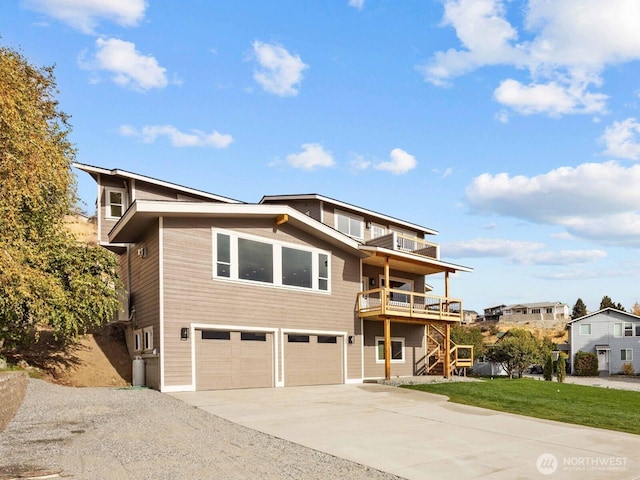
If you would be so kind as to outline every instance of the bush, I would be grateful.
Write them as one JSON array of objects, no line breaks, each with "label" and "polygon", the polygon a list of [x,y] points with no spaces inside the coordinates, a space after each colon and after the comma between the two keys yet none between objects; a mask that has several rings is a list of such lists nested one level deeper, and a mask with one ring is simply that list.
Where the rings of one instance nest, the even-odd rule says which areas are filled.
[{"label": "bush", "polygon": [[557,380],[559,383],[563,383],[566,377],[566,362],[567,356],[564,352],[560,352],[558,356],[557,365]]},{"label": "bush", "polygon": [[598,376],[598,362],[597,357],[595,353],[578,351],[575,355],[574,368],[575,375],[580,376]]},{"label": "bush", "polygon": [[545,360],[543,370],[543,376],[546,382],[547,381],[552,381],[553,371],[553,359],[551,354],[550,353],[545,356]]},{"label": "bush", "polygon": [[622,374],[629,376],[635,374],[635,371],[632,363],[624,363],[622,366]]}]

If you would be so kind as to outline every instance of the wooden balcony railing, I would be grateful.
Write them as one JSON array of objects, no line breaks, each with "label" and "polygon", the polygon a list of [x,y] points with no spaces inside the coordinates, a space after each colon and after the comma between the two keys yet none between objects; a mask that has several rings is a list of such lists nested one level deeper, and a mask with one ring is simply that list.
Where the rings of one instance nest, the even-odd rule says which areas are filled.
[{"label": "wooden balcony railing", "polygon": [[389,316],[429,320],[462,321],[462,300],[436,296],[396,289],[377,288],[358,293],[357,308],[359,316],[364,317]]},{"label": "wooden balcony railing", "polygon": [[439,245],[435,243],[429,242],[419,238],[394,232],[392,232],[386,235],[378,237],[367,242],[366,244],[372,246],[376,246],[393,250],[416,254],[439,260]]}]

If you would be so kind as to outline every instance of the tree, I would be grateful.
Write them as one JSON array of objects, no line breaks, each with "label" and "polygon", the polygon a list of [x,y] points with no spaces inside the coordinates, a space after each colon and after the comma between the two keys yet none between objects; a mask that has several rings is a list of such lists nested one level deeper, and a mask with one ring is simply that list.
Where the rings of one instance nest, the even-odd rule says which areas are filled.
[{"label": "tree", "polygon": [[581,298],[578,298],[575,304],[574,304],[571,316],[571,319],[575,320],[576,319],[584,316],[588,314],[586,306]]},{"label": "tree", "polygon": [[605,295],[602,299],[600,305],[600,310],[607,308],[612,308],[621,311],[625,312],[625,308],[619,303],[615,304],[610,297]]},{"label": "tree", "polygon": [[637,302],[635,302],[632,308],[631,313],[635,315],[640,316],[640,304]]},{"label": "tree", "polygon": [[538,363],[544,358],[546,351],[543,347],[541,342],[536,339],[531,332],[521,329],[512,329],[493,346],[488,349],[487,356],[490,360],[500,363],[511,379],[515,373],[520,377],[526,368],[533,364]]},{"label": "tree", "polygon": [[484,354],[484,338],[481,329],[477,327],[467,327],[460,325],[453,325],[451,328],[451,340],[458,345],[473,345],[473,361]]},{"label": "tree", "polygon": [[567,355],[563,352],[558,353],[557,368],[557,381],[560,383],[564,383],[566,376],[566,367]]},{"label": "tree", "polygon": [[70,168],[76,152],[68,137],[70,133],[69,117],[58,108],[56,85],[52,67],[35,68],[17,51],[0,46],[0,347],[24,342],[35,337],[38,325],[49,325],[60,340],[70,340],[93,326],[102,324],[112,319],[119,306],[117,294],[118,283],[115,259],[107,250],[80,245],[65,229],[64,219],[73,209],[76,200],[75,179]]}]

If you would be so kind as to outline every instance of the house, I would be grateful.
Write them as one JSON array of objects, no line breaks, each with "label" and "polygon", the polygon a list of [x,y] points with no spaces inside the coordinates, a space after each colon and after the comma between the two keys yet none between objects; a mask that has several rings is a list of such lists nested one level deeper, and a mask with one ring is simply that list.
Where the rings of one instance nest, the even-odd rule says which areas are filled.
[{"label": "house", "polygon": [[575,355],[579,351],[596,353],[598,361],[598,369],[601,374],[621,373],[624,363],[632,364],[635,372],[640,372],[640,316],[614,309],[609,307],[568,322],[571,366],[573,371]]},{"label": "house", "polygon": [[472,310],[464,310],[462,324],[465,325],[469,325],[474,323],[478,321],[478,314],[476,311]]},{"label": "house", "polygon": [[515,304],[504,306],[499,320],[512,323],[535,323],[541,326],[550,326],[565,322],[570,319],[569,305],[559,302],[540,302],[536,303]]},{"label": "house", "polygon": [[483,314],[484,320],[482,321],[498,321],[503,313],[503,309],[507,306],[505,305],[496,305],[498,306],[489,307],[484,309],[484,316]]},{"label": "house", "polygon": [[[462,301],[451,295],[449,277],[456,272],[469,272],[473,269],[440,260],[440,247],[429,239],[438,232],[431,229],[317,194],[266,196],[255,205],[118,169],[109,169],[81,164],[73,164],[96,180],[99,244],[116,254],[125,289],[119,321],[126,325],[128,345],[132,356],[143,358],[146,385],[164,392],[362,382],[368,379],[427,374],[451,375],[454,369],[468,365],[457,354],[466,348],[465,359],[472,347],[455,345],[450,339],[450,327],[463,319]],[[444,295],[433,295],[426,286],[425,276],[444,275]]]}]

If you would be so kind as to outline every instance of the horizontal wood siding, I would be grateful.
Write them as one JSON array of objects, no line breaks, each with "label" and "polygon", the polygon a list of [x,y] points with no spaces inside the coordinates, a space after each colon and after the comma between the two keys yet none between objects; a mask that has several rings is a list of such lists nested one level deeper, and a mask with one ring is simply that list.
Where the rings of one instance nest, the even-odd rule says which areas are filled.
[{"label": "horizontal wood siding", "polygon": [[[134,324],[135,328],[141,328],[149,326],[154,326],[154,347],[159,348],[159,330],[159,242],[158,228],[157,223],[149,229],[146,237],[136,244],[131,245],[130,250],[131,254],[130,258],[131,270],[130,302],[135,309]],[[136,254],[137,250],[142,247],[146,248],[147,255],[144,259]]]},{"label": "horizontal wood siding", "polygon": [[[391,337],[401,337],[405,339],[405,363],[391,363],[391,376],[414,376],[418,367],[424,363],[424,357],[426,353],[425,336],[425,327],[420,325],[414,325],[391,322]],[[383,378],[385,374],[384,369],[384,363],[376,363],[376,342],[375,337],[384,337],[384,325],[382,321],[364,321],[364,374],[365,378]]]},{"label": "horizontal wood siding", "polygon": [[117,177],[101,176],[100,179],[99,191],[100,201],[100,211],[96,213],[100,216],[100,224],[99,241],[104,242],[108,242],[108,234],[116,223],[118,219],[107,219],[107,205],[106,190],[113,188],[126,189],[126,193],[127,199],[124,208],[127,208],[131,201],[131,193],[129,188],[129,184],[126,180]]},{"label": "horizontal wood siding", "polygon": [[[351,254],[338,250],[310,235],[287,224],[276,227],[273,221],[256,221],[252,222],[228,220],[164,218],[164,255],[165,385],[191,384],[191,361],[190,342],[180,341],[180,329],[194,323],[218,325],[258,326],[272,328],[310,329],[325,331],[346,331],[349,336],[359,333],[359,320],[355,314],[355,302],[360,286],[360,274],[359,259]],[[306,245],[331,251],[331,294],[325,294],[213,279],[212,230],[214,226],[293,244]],[[349,345],[348,374],[349,378],[361,378],[360,350],[357,345]]]},{"label": "horizontal wood siding", "polygon": [[[413,274],[409,272],[404,272],[390,269],[390,277],[395,277],[414,281],[413,282],[414,285],[413,292],[424,293],[425,291],[425,276]],[[372,278],[375,279],[375,286],[370,284],[366,288],[368,289],[380,287],[379,281],[380,277],[379,276],[384,274],[384,270],[380,268],[368,265],[363,265],[363,276],[369,278],[369,282]]]}]

